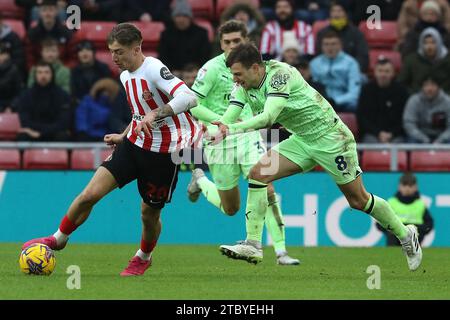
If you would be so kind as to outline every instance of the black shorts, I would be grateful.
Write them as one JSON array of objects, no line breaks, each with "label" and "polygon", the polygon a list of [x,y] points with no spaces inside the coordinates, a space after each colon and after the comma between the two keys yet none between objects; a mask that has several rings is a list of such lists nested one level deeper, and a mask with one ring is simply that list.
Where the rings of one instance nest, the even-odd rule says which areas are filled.
[{"label": "black shorts", "polygon": [[157,153],[145,150],[133,144],[126,138],[123,142],[116,146],[115,150],[111,156],[102,163],[102,166],[109,170],[121,188],[137,178],[138,190],[144,202],[151,207],[157,209],[162,209],[166,203],[170,202],[174,190],[176,186],[178,173],[178,166],[172,160],[170,154]]}]

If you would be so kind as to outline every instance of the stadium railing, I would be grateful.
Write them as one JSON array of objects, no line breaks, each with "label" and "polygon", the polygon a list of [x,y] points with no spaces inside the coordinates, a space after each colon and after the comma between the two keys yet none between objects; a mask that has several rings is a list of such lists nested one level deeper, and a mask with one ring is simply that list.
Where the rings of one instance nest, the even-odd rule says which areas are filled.
[{"label": "stadium railing", "polygon": [[[75,143],[57,142],[53,143],[41,142],[0,142],[0,149],[17,149],[22,151],[29,149],[63,149],[71,151],[78,149],[89,149],[93,150],[94,156],[94,166],[97,167],[102,163],[101,154],[103,150],[110,148],[101,142],[89,143]],[[409,152],[414,151],[450,151],[450,144],[367,144],[361,143],[357,145],[358,151],[388,151],[390,155],[390,171],[398,171],[398,155],[400,151],[405,151]],[[268,146],[270,149],[270,142]]]}]

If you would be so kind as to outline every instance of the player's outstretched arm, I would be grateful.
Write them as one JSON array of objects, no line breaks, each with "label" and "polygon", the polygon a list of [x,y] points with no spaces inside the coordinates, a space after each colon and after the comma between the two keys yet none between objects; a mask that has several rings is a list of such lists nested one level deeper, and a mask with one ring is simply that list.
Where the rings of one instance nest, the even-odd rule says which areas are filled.
[{"label": "player's outstretched arm", "polygon": [[108,134],[104,136],[104,141],[108,146],[112,146],[113,147],[116,145],[121,143],[128,133],[131,127],[131,121],[130,123],[124,131],[120,134]]},{"label": "player's outstretched arm", "polygon": [[213,111],[204,106],[200,104],[190,110],[193,116],[197,119],[201,121],[210,123],[219,120],[221,116]]},{"label": "player's outstretched arm", "polygon": [[269,96],[266,101],[263,112],[246,121],[234,123],[228,125],[229,130],[229,134],[236,134],[252,130],[256,130],[271,127],[275,123],[277,118],[283,109],[286,104],[287,99],[282,97],[273,97]]}]

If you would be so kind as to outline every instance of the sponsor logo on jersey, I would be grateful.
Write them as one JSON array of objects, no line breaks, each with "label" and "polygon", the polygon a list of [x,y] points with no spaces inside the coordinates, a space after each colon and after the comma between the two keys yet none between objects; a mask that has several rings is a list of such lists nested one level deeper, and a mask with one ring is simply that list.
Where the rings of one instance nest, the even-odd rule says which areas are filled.
[{"label": "sponsor logo on jersey", "polygon": [[162,67],[160,71],[160,75],[163,79],[168,80],[170,80],[174,79],[174,76],[167,67]]},{"label": "sponsor logo on jersey", "polygon": [[288,74],[282,74],[276,73],[272,78],[270,82],[270,86],[274,89],[278,90],[282,88],[286,84],[290,77],[290,75]]},{"label": "sponsor logo on jersey", "polygon": [[207,70],[206,68],[201,68],[198,72],[197,76],[197,80],[203,80],[206,74]]}]

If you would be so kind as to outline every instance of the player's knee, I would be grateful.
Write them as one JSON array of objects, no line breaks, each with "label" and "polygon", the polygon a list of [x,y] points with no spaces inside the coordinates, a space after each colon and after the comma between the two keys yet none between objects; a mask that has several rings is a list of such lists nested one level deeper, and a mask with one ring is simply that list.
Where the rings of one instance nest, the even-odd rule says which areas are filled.
[{"label": "player's knee", "polygon": [[248,176],[248,180],[249,179],[261,182],[262,183],[268,183],[267,178],[267,177],[262,175],[261,172],[260,168],[258,166],[254,166],[250,171]]},{"label": "player's knee", "polygon": [[153,224],[157,222],[160,218],[160,211],[159,209],[155,209],[145,205],[142,206],[141,215],[141,219],[144,224]]},{"label": "player's knee", "polygon": [[240,208],[239,203],[235,203],[235,204],[228,205],[224,205],[223,207],[223,211],[228,215],[230,216],[234,216],[239,210]]}]

